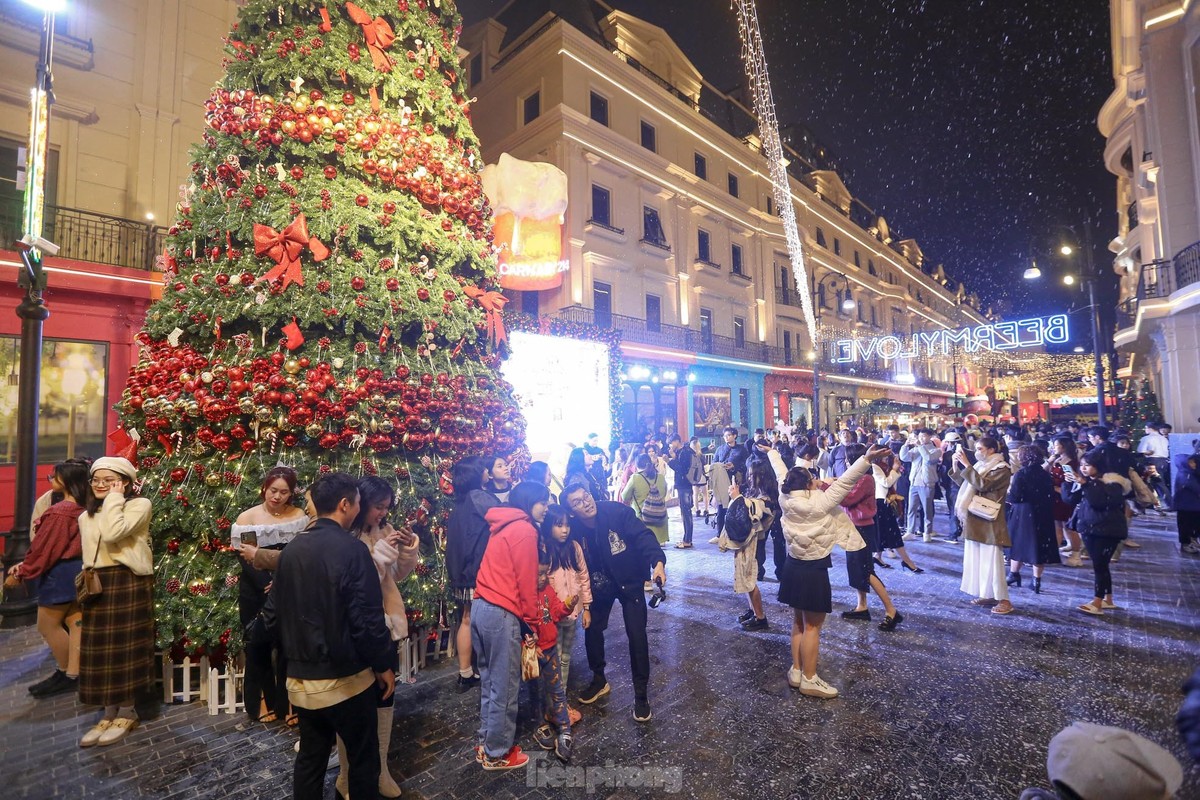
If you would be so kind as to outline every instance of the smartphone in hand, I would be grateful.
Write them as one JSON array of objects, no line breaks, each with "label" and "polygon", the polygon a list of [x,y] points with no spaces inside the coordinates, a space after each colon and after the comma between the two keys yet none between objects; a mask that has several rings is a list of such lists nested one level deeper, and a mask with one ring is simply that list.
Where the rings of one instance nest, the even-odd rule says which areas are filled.
[{"label": "smartphone in hand", "polygon": [[252,530],[248,531],[243,531],[240,536],[240,540],[242,544],[248,544],[253,546],[257,546],[257,532]]}]

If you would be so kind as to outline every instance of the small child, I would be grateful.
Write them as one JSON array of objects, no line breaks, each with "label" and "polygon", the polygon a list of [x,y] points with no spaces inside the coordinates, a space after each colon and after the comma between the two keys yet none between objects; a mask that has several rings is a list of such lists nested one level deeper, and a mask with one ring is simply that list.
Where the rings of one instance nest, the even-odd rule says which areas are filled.
[{"label": "small child", "polygon": [[[549,581],[561,601],[574,596],[579,599],[579,603],[570,614],[558,623],[558,640],[557,645],[563,688],[568,687],[571,653],[581,615],[585,631],[590,625],[591,617],[589,608],[592,601],[589,572],[581,544],[576,540],[570,538],[570,527],[567,509],[560,505],[551,504],[548,509],[540,530],[540,547],[547,553],[550,566]],[[581,717],[578,711],[568,706],[568,715],[572,725],[577,724]]]},{"label": "small child", "polygon": [[573,596],[564,601],[560,600],[550,582],[550,566],[543,551],[539,564],[538,585],[538,601],[541,617],[536,627],[539,671],[547,722],[534,731],[534,740],[544,750],[554,750],[557,759],[569,764],[572,746],[571,724],[567,709],[565,686],[560,673],[557,645],[558,633],[558,622],[569,615],[577,602],[577,598]]}]

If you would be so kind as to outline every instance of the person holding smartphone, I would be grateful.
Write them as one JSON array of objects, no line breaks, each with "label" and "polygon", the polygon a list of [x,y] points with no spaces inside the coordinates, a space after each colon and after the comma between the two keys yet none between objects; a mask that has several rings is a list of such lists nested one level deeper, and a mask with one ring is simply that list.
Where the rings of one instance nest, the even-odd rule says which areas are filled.
[{"label": "person holding smartphone", "polygon": [[[399,642],[408,636],[408,630],[405,605],[397,584],[405,579],[415,569],[419,556],[419,538],[409,530],[393,528],[387,518],[395,506],[395,492],[387,481],[377,476],[366,476],[358,482],[360,509],[351,526],[351,533],[368,547],[378,575],[383,601],[383,616],[393,643],[389,651],[392,671],[399,675]],[[376,717],[379,748],[379,769],[378,792],[381,797],[394,798],[401,796],[401,790],[389,772],[387,758],[394,718],[394,693],[384,693],[381,688],[377,700]],[[349,788],[349,761],[344,743],[338,738],[339,773],[335,786],[342,797],[347,797]]]},{"label": "person holding smartphone", "polygon": [[244,560],[238,586],[239,615],[243,630],[245,665],[244,697],[246,713],[254,721],[269,723],[286,717],[289,725],[295,725],[296,716],[290,715],[286,687],[286,662],[277,651],[277,644],[268,637],[260,619],[279,554],[283,547],[309,526],[310,519],[305,511],[293,504],[297,485],[297,473],[290,467],[276,466],[265,474],[260,486],[260,503],[242,512],[231,528],[231,543]]},{"label": "person holding smartphone", "polygon": [[1113,601],[1112,579],[1109,565],[1119,545],[1128,536],[1128,526],[1125,511],[1125,495],[1132,489],[1129,480],[1112,469],[1104,455],[1094,450],[1081,456],[1079,471],[1066,473],[1068,481],[1063,488],[1064,499],[1075,507],[1074,522],[1091,559],[1095,578],[1094,597],[1092,601],[1079,605],[1077,610],[1094,616],[1102,616],[1106,610],[1121,610]]}]

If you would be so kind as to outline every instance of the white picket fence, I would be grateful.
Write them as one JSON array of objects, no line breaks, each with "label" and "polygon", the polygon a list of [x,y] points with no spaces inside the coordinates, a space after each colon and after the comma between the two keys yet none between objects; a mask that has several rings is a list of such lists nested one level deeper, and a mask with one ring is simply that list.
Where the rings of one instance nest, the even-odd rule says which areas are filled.
[{"label": "white picket fence", "polygon": [[[161,672],[164,704],[181,704],[199,701],[207,705],[210,715],[238,713],[243,710],[244,665],[240,657],[219,667],[210,666],[207,656],[195,660],[187,658],[176,664],[163,655]],[[454,657],[453,630],[441,627],[432,638],[429,632],[421,631],[398,642],[400,666],[397,683],[414,683],[419,672],[431,662]]]}]

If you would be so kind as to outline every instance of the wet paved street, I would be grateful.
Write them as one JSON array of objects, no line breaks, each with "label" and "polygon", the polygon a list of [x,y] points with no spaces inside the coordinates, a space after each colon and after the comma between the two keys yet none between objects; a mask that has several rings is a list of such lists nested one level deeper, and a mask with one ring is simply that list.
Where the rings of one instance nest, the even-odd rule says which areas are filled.
[{"label": "wet paved street", "polygon": [[[693,551],[668,550],[669,600],[650,613],[653,721],[642,726],[632,719],[633,700],[620,615],[614,613],[608,636],[610,696],[583,710],[572,767],[587,768],[564,772],[549,763],[510,773],[484,773],[470,752],[478,719],[478,692],[456,693],[453,669],[443,663],[421,672],[415,685],[399,687],[390,763],[408,798],[690,797],[705,798],[1016,798],[1026,785],[1044,785],[1047,740],[1074,719],[1132,728],[1174,752],[1186,768],[1181,798],[1200,798],[1200,768],[1189,760],[1173,727],[1180,686],[1199,662],[1200,559],[1178,555],[1172,517],[1137,522],[1138,550],[1127,550],[1114,568],[1116,600],[1125,609],[1098,620],[1073,610],[1090,595],[1091,569],[1048,568],[1040,597],[1027,586],[1012,591],[1016,612],[1004,618],[970,605],[958,588],[962,547],[942,542],[910,542],[909,552],[926,574],[880,571],[906,621],[893,633],[837,616],[853,603],[839,550],[832,573],[835,611],[823,633],[820,673],[843,694],[826,703],[801,696],[787,687],[789,611],[774,602],[775,583],[763,584],[771,629],[764,633],[742,633],[732,622],[745,603],[732,594],[732,558],[705,544],[711,529],[699,522]],[[295,734],[281,726],[249,725],[241,715],[211,715],[199,704],[171,706],[115,747],[81,750],[75,743],[97,716],[69,695],[35,702],[24,688],[49,672],[51,661],[35,630],[0,631],[0,765],[5,797],[287,798]],[[581,635],[576,639],[571,696],[590,679]],[[523,704],[518,741],[529,749],[532,720]],[[876,623],[883,610],[872,600]]]}]

